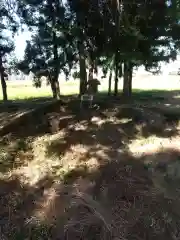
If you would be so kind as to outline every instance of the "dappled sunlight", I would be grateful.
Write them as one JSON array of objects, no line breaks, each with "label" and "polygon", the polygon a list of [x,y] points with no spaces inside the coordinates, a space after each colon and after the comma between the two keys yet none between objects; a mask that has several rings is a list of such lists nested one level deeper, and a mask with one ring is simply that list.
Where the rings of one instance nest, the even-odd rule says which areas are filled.
[{"label": "dappled sunlight", "polygon": [[30,222],[32,225],[33,221],[37,222],[49,224],[57,224],[58,219],[61,219],[62,223],[65,217],[67,218],[67,213],[68,209],[75,199],[75,196],[82,195],[80,194],[90,193],[90,192],[94,185],[93,184],[90,180],[83,178],[79,177],[74,181],[72,185],[64,184],[61,182],[54,183],[49,189],[45,189],[44,193],[40,200],[36,203],[36,208],[34,212],[32,214],[31,219],[27,219],[26,221]]},{"label": "dappled sunlight", "polygon": [[[180,194],[179,185],[180,181],[179,148],[180,150],[179,122],[178,118],[164,116],[155,111],[146,108],[128,107],[122,109],[117,107],[108,109],[106,111],[96,110],[85,112],[78,110],[77,114],[73,114],[69,105],[66,111],[48,114],[48,116],[56,117],[59,122],[59,128],[56,132],[46,131],[47,126],[39,131],[33,133],[25,130],[34,125],[30,122],[22,130],[19,139],[8,137],[3,140],[1,144],[5,154],[1,151],[0,155],[5,163],[9,152],[16,153],[11,165],[5,170],[1,179],[3,201],[7,201],[3,215],[8,216],[8,205],[10,205],[10,211],[13,218],[6,220],[16,225],[18,220],[19,228],[25,230],[25,236],[30,230],[32,239],[38,239],[37,235],[42,236],[46,239],[50,231],[54,239],[68,237],[72,239],[76,236],[80,239],[82,235],[86,235],[89,231],[94,234],[121,236],[126,240],[131,236],[136,237],[137,233],[141,240],[145,231],[150,238],[155,234],[166,239],[166,226],[171,227],[179,219],[180,213],[174,214],[174,209],[179,200],[177,198]],[[47,120],[44,116],[38,119],[38,125]],[[10,182],[13,178],[17,179],[15,184]],[[75,102],[75,109],[80,107]],[[8,198],[4,197],[6,190]],[[56,108],[60,109],[57,104]]]},{"label": "dappled sunlight", "polygon": [[[57,218],[62,218],[65,213],[64,211],[65,207],[65,203],[66,203],[64,199],[62,199],[63,197],[57,184],[53,184],[53,185],[54,186],[49,189],[45,189],[45,190],[41,199],[41,200],[36,203],[36,208],[32,214],[31,219],[26,219],[26,222],[30,222],[31,224],[35,223],[36,224],[37,222],[44,223],[48,224],[48,223],[52,224]],[[58,196],[58,201],[56,201],[57,199]]]},{"label": "dappled sunlight", "polygon": [[56,168],[60,168],[62,165],[61,161],[59,158],[55,158],[52,156],[48,158],[47,159],[46,154],[47,142],[53,141],[60,138],[63,138],[63,131],[60,132],[62,133],[51,135],[44,135],[43,137],[39,137],[35,139],[32,143],[33,160],[31,161],[26,161],[23,165],[18,168],[16,168],[10,173],[13,175],[18,175],[23,183],[29,184],[31,186],[35,185],[35,184],[47,175],[51,175],[53,173],[53,169]]},{"label": "dappled sunlight", "polygon": [[[24,183],[34,186],[39,180],[47,175],[50,175],[62,178],[65,173],[80,166],[85,166],[92,170],[92,171],[101,165],[119,158],[124,152],[129,151],[134,156],[141,156],[144,154],[150,153],[157,151],[163,147],[168,147],[170,143],[172,147],[180,147],[179,137],[175,135],[170,138],[168,136],[163,138],[155,134],[153,136],[151,132],[151,127],[147,127],[146,123],[139,124],[135,124],[131,118],[111,116],[107,117],[97,116],[92,116],[89,121],[86,119],[74,120],[72,119],[66,128],[63,128],[58,132],[54,134],[48,134],[35,138],[32,143],[34,160],[28,162],[17,169],[14,170],[14,174],[18,174]],[[166,131],[171,134],[171,127],[169,126],[163,129],[165,134]],[[145,130],[151,134],[144,139]],[[177,125],[175,129],[177,132]]]},{"label": "dappled sunlight", "polygon": [[[169,150],[169,156],[174,154],[174,160],[177,160],[178,151],[167,149],[166,151],[147,155],[142,158],[137,157],[135,158],[128,154],[123,156],[115,161],[106,162],[91,171],[87,165],[86,168],[79,166],[75,166],[74,169],[70,169],[65,173],[61,181],[53,177],[53,182],[46,184],[45,178],[42,182],[44,188],[40,188],[41,185],[38,181],[34,189],[27,191],[33,194],[33,199],[35,198],[31,212],[26,214],[24,228],[30,230],[34,234],[38,234],[38,229],[42,229],[42,226],[46,226],[47,235],[51,228],[51,234],[55,237],[59,236],[63,237],[65,233],[72,237],[75,234],[85,234],[86,229],[92,231],[91,227],[95,223],[102,227],[98,230],[103,234],[103,231],[111,232],[113,235],[127,237],[130,235],[135,236],[137,235],[143,237],[144,231],[152,237],[155,230],[158,237],[161,234],[167,234],[165,229],[175,223],[177,217],[177,224],[179,224],[178,219],[179,210],[176,209],[176,214],[174,213],[177,203],[169,189],[163,190],[164,189],[166,179],[161,178],[161,183],[155,174],[151,179],[152,175],[149,169],[145,168],[143,162],[146,163],[145,157],[149,158],[154,157],[164,159]],[[176,226],[172,230],[176,235]],[[158,168],[154,165],[154,169],[157,173]],[[37,194],[35,189],[42,192]],[[18,186],[16,183],[17,193],[18,197]],[[162,196],[166,194],[165,198]]]},{"label": "dappled sunlight", "polygon": [[26,112],[16,112],[14,113],[4,112],[0,114],[0,121],[1,127],[0,125],[0,130],[9,123],[10,119],[12,122],[12,118],[14,121],[15,119],[20,117]]},{"label": "dappled sunlight", "polygon": [[[89,145],[89,146],[82,144],[78,143],[70,145],[64,153],[64,149],[61,153],[61,145],[67,144],[66,139],[65,141],[66,132],[61,131],[61,132],[53,135],[49,135],[41,137],[36,138],[31,144],[32,146],[33,158],[30,162],[26,159],[25,163],[18,167],[11,170],[11,176],[18,176],[22,183],[27,184],[30,186],[36,185],[35,184],[47,175],[50,175],[62,177],[65,173],[82,165],[87,167],[92,170],[97,168],[101,161],[101,164],[111,160],[108,154],[109,150],[109,147],[98,144],[94,146]],[[47,157],[47,147],[51,145],[51,150],[56,151]],[[78,126],[74,126],[75,129]],[[53,145],[50,144],[53,143]]]},{"label": "dappled sunlight", "polygon": [[104,163],[108,161],[110,161],[108,154],[108,147],[104,147],[99,144],[96,145],[96,147],[84,146],[80,144],[76,144],[78,145],[71,146],[70,151],[67,151],[63,157],[62,159],[64,163],[63,166],[64,171],[66,168],[66,172],[73,169],[78,166],[85,166],[92,169],[96,169],[99,165]]},{"label": "dappled sunlight", "polygon": [[98,125],[96,126],[100,126],[108,121],[106,120],[108,119],[102,119],[99,117],[92,117],[91,120],[92,123]]},{"label": "dappled sunlight", "polygon": [[[119,158],[125,152],[129,151],[134,156],[141,156],[144,154],[151,153],[163,147],[168,147],[170,143],[172,147],[180,147],[179,137],[177,135],[169,137],[172,132],[172,127],[170,126],[164,127],[163,132],[167,133],[167,137],[163,138],[157,135],[157,131],[155,127],[156,134],[152,135],[150,126],[148,128],[146,123],[134,123],[132,118],[128,117],[124,117],[123,113],[121,110],[120,115],[116,116],[112,113],[110,117],[96,116],[92,116],[90,120],[84,119],[77,120],[72,118],[72,114],[66,121],[70,121],[66,128],[61,126],[61,130],[53,134],[45,134],[42,136],[36,137],[31,141],[33,159],[30,162],[26,157],[26,153],[24,153],[25,162],[21,166],[15,167],[11,171],[11,176],[20,176],[21,181],[31,186],[35,185],[38,181],[48,175],[62,178],[65,173],[80,166],[85,166],[92,170],[92,171],[101,165]],[[150,135],[143,138],[146,130]],[[174,126],[174,131],[177,131],[178,126]],[[19,156],[22,154],[19,150]]]},{"label": "dappled sunlight", "polygon": [[34,157],[31,143],[24,139],[17,139],[12,141],[8,141],[8,139],[2,139],[2,140],[0,144],[0,176],[1,178],[12,175],[14,170],[19,168],[28,162],[29,162],[33,161]]},{"label": "dappled sunlight", "polygon": [[69,130],[72,130],[70,129],[77,131],[82,131],[80,130],[84,131],[88,130],[88,122],[86,121],[82,121],[82,122],[74,124],[70,124],[68,127]]},{"label": "dappled sunlight", "polygon": [[178,136],[173,137],[169,138],[162,138],[155,135],[153,136],[151,136],[145,139],[141,138],[134,140],[132,140],[130,144],[128,146],[131,153],[136,156],[140,156],[144,154],[147,154],[163,150],[163,149],[171,147],[171,148],[180,149],[180,137]]},{"label": "dappled sunlight", "polygon": [[[170,146],[166,148],[165,147],[156,151],[149,153],[143,155],[145,156],[142,156],[142,160],[148,170],[151,174],[154,187],[154,190],[159,193],[162,193],[166,198],[170,199],[175,200],[179,199],[180,195],[180,190],[179,186],[180,182],[180,148],[172,147]],[[177,208],[177,213],[180,214],[179,208]]]},{"label": "dappled sunlight", "polygon": [[179,99],[180,98],[180,94],[176,95],[172,98],[176,99]]},{"label": "dappled sunlight", "polygon": [[[174,103],[172,102],[172,103],[166,103],[164,104],[164,109],[168,109],[169,110],[170,109],[170,110],[179,110],[180,107],[180,103],[176,103],[175,102]],[[167,108],[166,108],[167,107]],[[169,109],[168,108],[169,108]]]}]

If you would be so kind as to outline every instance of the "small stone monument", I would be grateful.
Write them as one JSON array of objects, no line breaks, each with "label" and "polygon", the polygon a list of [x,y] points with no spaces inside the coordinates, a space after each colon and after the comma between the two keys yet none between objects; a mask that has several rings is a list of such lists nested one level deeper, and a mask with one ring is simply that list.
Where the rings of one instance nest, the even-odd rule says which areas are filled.
[{"label": "small stone monument", "polygon": [[[82,108],[83,105],[86,105],[87,108],[92,107],[93,100],[94,98],[94,94],[95,96],[98,92],[98,86],[100,85],[100,81],[99,81],[95,78],[93,78],[89,80],[87,84],[87,93],[81,96],[81,102],[80,107]],[[86,104],[83,104],[84,103]]]},{"label": "small stone monument", "polygon": [[92,79],[90,79],[87,84],[87,88],[88,94],[94,95],[98,93],[98,86],[100,85],[100,81],[98,79],[94,78]]}]

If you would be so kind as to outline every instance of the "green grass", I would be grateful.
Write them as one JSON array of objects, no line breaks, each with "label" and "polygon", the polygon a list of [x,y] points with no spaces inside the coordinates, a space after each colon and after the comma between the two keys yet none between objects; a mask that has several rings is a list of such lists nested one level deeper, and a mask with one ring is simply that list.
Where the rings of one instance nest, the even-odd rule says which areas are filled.
[{"label": "green grass", "polygon": [[[16,81],[12,82],[8,82],[7,85],[8,99],[11,100],[17,100],[33,98],[50,97],[52,96],[52,94],[50,86],[43,85],[41,88],[37,88],[32,85],[32,82],[28,81],[28,82],[22,81],[17,83]],[[60,85],[61,89],[61,93],[64,95],[76,94],[78,91],[78,84],[74,82],[65,82],[65,85],[64,83]],[[2,100],[2,90],[0,93],[0,100]]]},{"label": "green grass", "polygon": [[[134,94],[140,94],[142,98],[143,96],[148,97],[152,95],[156,95],[160,93],[161,91],[161,93],[174,90],[179,90],[180,88],[179,78],[164,80],[162,78],[152,77],[148,78],[150,79],[144,78],[142,78],[134,79],[133,84],[134,89],[133,90]],[[8,99],[11,100],[19,100],[35,98],[47,97],[51,97],[52,95],[50,86],[46,86],[46,84],[45,84],[40,88],[35,88],[32,83],[31,81],[9,81],[7,83]],[[79,88],[79,81],[77,80],[71,80],[69,81],[60,81],[60,90],[62,95],[69,95],[78,94]],[[106,93],[108,88],[108,82],[107,80],[103,80],[101,81],[101,85],[99,88],[99,92],[101,92]],[[120,81],[119,84],[119,92],[123,91],[122,90],[122,81]],[[0,100],[2,100],[2,91],[0,91]],[[113,85],[112,83],[112,87],[113,89]]]}]

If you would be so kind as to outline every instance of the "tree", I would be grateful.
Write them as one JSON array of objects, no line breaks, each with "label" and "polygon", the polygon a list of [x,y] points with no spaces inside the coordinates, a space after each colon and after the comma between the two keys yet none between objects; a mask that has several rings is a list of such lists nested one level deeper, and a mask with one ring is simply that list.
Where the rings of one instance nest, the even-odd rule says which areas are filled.
[{"label": "tree", "polygon": [[[32,36],[31,40],[27,42],[27,46],[25,51],[24,60],[18,63],[19,69],[27,73],[32,72],[34,75],[37,82],[43,76],[47,77],[50,83],[54,99],[60,98],[60,90],[58,78],[61,70],[68,76],[69,73],[73,65],[73,62],[76,61],[76,51],[73,51],[73,39],[69,32],[71,28],[71,16],[69,16],[67,10],[60,0],[36,1],[26,0],[28,1],[20,1],[20,13],[23,20],[29,27],[29,28],[33,28],[35,33]],[[32,11],[36,12],[35,16],[29,16],[29,12],[34,12]]]},{"label": "tree", "polygon": [[[140,65],[144,65],[147,71],[151,71],[151,69],[154,69],[153,73],[160,71],[159,64],[160,62],[164,61],[168,62],[170,59],[175,60],[177,52],[175,45],[178,41],[173,38],[173,33],[175,25],[178,33],[180,30],[180,26],[177,25],[176,11],[174,11],[174,15],[170,14],[170,10],[173,6],[165,1],[151,1],[144,3],[139,1],[139,4],[125,4],[124,9],[125,13],[125,23],[131,23],[130,29],[133,27],[135,31],[131,31],[129,38],[126,37],[126,46],[127,48],[125,54],[126,57],[124,61],[124,81],[123,92],[126,97],[130,97],[132,90],[132,76],[133,68]],[[128,31],[127,37],[128,36],[130,31]]]},{"label": "tree", "polygon": [[[3,96],[3,100],[6,101],[8,100],[7,91],[6,80],[7,74],[5,70],[4,64],[6,61],[7,55],[9,55],[14,49],[14,44],[12,40],[12,38],[17,30],[18,29],[18,25],[16,20],[15,22],[15,15],[14,10],[15,2],[8,0],[4,0],[0,5],[0,69],[1,83]],[[12,36],[10,38],[8,35],[8,34]]]},{"label": "tree", "polygon": [[[151,71],[153,68],[158,71],[159,62],[176,58],[176,47],[179,41],[175,29],[179,31],[179,27],[177,19],[178,0],[175,0],[168,4],[166,1],[146,1],[142,0],[130,1],[97,1],[79,1],[81,0],[69,1],[64,6],[60,0],[49,0],[45,1],[31,0],[19,0],[22,17],[29,27],[35,27],[35,33],[33,36],[32,41],[27,44],[26,55],[24,61],[21,65],[28,66],[29,71],[33,71],[38,80],[42,75],[51,76],[50,81],[54,97],[57,97],[59,91],[58,76],[61,69],[68,75],[73,67],[79,62],[80,76],[80,94],[85,93],[87,84],[87,67],[91,76],[99,65],[106,69],[110,69],[109,90],[110,94],[111,88],[112,71],[115,76],[114,85],[114,95],[118,94],[118,79],[123,76],[123,93],[126,98],[131,97],[132,87],[132,76],[134,67],[144,65],[147,70]],[[31,16],[32,12],[36,13]]]},{"label": "tree", "polygon": [[[132,88],[132,78],[133,68],[142,65],[149,71],[157,72],[160,61],[168,61],[176,58],[175,36],[172,35],[175,28],[179,30],[179,26],[175,17],[177,14],[177,6],[178,0],[171,4],[164,1],[145,1],[141,0],[133,1],[127,1],[88,1],[82,1],[87,6],[81,9],[84,15],[83,27],[86,39],[91,39],[91,45],[101,53],[96,56],[100,57],[103,56],[106,58],[114,59],[113,64],[113,69],[115,73],[115,85],[114,94],[117,95],[118,89],[118,80],[123,74],[124,81],[123,92],[124,96],[128,98],[131,96]],[[176,46],[178,42],[177,40],[178,36],[176,34]]]}]

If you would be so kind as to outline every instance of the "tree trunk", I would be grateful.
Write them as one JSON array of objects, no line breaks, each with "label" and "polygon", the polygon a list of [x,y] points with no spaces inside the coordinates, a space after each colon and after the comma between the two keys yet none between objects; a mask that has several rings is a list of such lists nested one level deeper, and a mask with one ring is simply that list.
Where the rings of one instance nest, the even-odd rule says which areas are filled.
[{"label": "tree trunk", "polygon": [[94,69],[92,65],[89,67],[88,81],[93,79],[93,77]]},{"label": "tree trunk", "polygon": [[[60,99],[60,90],[58,78],[59,78],[60,69],[60,65],[58,51],[58,41],[56,33],[56,28],[55,30],[56,22],[57,22],[56,15],[59,11],[59,1],[55,1],[54,12],[56,13],[53,16],[52,23],[53,29],[54,29],[52,33],[53,49],[54,66],[53,73],[51,77],[50,84],[51,82],[51,87],[54,99]],[[52,4],[51,2],[50,4]]]},{"label": "tree trunk", "polygon": [[77,32],[78,39],[77,46],[79,57],[80,76],[79,90],[79,94],[80,96],[86,93],[87,91],[87,80],[86,63],[86,59],[84,45],[84,40],[85,42],[84,36],[84,32],[82,28],[82,24],[84,23],[84,16],[82,12],[83,11],[77,11],[76,14],[76,19],[78,27],[78,34]]},{"label": "tree trunk", "polygon": [[6,101],[8,100],[7,93],[7,87],[6,82],[4,77],[4,73],[2,61],[2,56],[0,56],[0,68],[1,82],[3,96],[3,100]]},{"label": "tree trunk", "polygon": [[118,94],[118,81],[117,70],[115,70],[115,74],[114,85],[114,96],[117,96]]},{"label": "tree trunk", "polygon": [[115,58],[115,71],[114,86],[114,96],[117,96],[118,92],[118,61],[116,56]]},{"label": "tree trunk", "polygon": [[87,91],[87,77],[86,66],[85,57],[84,48],[83,44],[79,42],[78,46],[79,50],[79,57],[80,73],[80,81],[79,94],[82,95],[86,93]]},{"label": "tree trunk", "polygon": [[118,65],[119,65],[118,53],[117,50],[114,58],[115,75],[114,80],[114,96],[117,96],[118,94],[118,87],[119,73]]},{"label": "tree trunk", "polygon": [[55,99],[60,99],[60,91],[59,82],[57,78],[55,79],[56,78],[52,78],[50,82],[51,83],[51,87],[54,100]]},{"label": "tree trunk", "polygon": [[110,69],[109,79],[108,88],[108,95],[110,96],[111,95],[111,91],[112,77],[112,69]]},{"label": "tree trunk", "polygon": [[91,58],[94,57],[90,54],[89,53],[88,62],[88,81],[89,81],[93,79],[94,79],[95,64],[93,59]]},{"label": "tree trunk", "polygon": [[125,62],[124,65],[124,72],[123,87],[123,96],[127,99],[131,97],[132,93],[132,74],[133,68],[131,63]]}]

